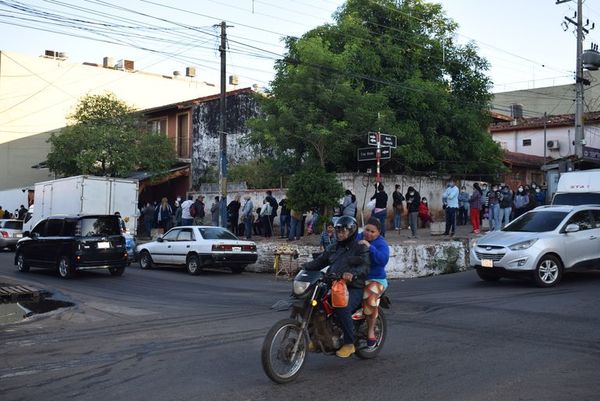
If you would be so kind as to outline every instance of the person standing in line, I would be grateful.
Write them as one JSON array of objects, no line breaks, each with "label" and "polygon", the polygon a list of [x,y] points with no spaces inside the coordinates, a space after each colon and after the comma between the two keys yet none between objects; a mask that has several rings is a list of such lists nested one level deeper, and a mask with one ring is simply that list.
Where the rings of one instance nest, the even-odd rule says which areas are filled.
[{"label": "person standing in line", "polygon": [[271,223],[272,213],[272,206],[270,205],[268,197],[263,200],[263,204],[262,209],[260,213],[260,217],[264,230],[264,235],[267,239],[272,236],[272,227]]},{"label": "person standing in line", "polygon": [[241,206],[240,199],[240,194],[236,194],[234,198],[227,206],[228,224],[231,231],[233,233],[236,235],[240,235],[238,228],[238,223],[240,210]]},{"label": "person standing in line", "polygon": [[384,187],[382,183],[378,183],[376,186],[376,192],[371,198],[371,200],[375,199],[375,207],[373,211],[373,217],[377,218],[381,223],[381,236],[385,237],[385,229],[387,217],[387,208],[388,196],[384,190]]},{"label": "person standing in line", "polygon": [[393,218],[394,230],[399,231],[401,230],[401,217],[404,210],[403,201],[404,203],[405,199],[401,192],[401,188],[399,184],[395,184],[395,189],[393,193],[393,204],[394,216]]},{"label": "person standing in line", "polygon": [[281,208],[280,215],[280,221],[279,219],[280,227],[280,239],[288,238],[290,230],[290,210],[287,206],[287,200],[285,196],[279,203],[279,207]]},{"label": "person standing in line", "polygon": [[458,196],[459,206],[458,225],[466,225],[468,220],[469,212],[470,208],[469,201],[469,195],[466,190],[466,187],[463,185]]},{"label": "person standing in line", "polygon": [[470,216],[471,222],[473,229],[473,233],[478,234],[480,233],[480,217],[482,198],[482,191],[478,183],[474,183],[473,186],[474,190],[469,200],[470,206]]},{"label": "person standing in line", "polygon": [[346,216],[355,217],[357,212],[356,196],[350,191],[352,190],[347,189],[342,203],[341,210],[341,215]]},{"label": "person standing in line", "polygon": [[418,216],[421,221],[422,227],[425,228],[429,227],[429,226],[433,221],[433,219],[430,212],[428,207],[428,203],[427,198],[423,197],[420,202]]},{"label": "person standing in line", "polygon": [[514,208],[514,217],[515,219],[521,215],[526,212],[529,201],[529,196],[524,190],[522,185],[518,187],[517,193],[514,198],[513,204]]},{"label": "person standing in line", "polygon": [[420,196],[419,192],[414,189],[414,187],[410,186],[405,196],[407,207],[408,213],[409,223],[411,230],[411,238],[417,238],[417,232],[418,216],[420,201]]},{"label": "person standing in line", "polygon": [[274,224],[274,219],[277,215],[278,203],[276,199],[272,194],[272,191],[269,190],[265,193],[267,193],[266,201],[268,202],[271,207],[270,209],[271,211],[269,217],[269,224],[271,228],[271,235]]},{"label": "person standing in line", "polygon": [[[488,213],[489,205],[489,201],[488,199],[489,191],[487,183],[483,183],[481,186],[481,200],[480,221],[480,227],[481,227],[483,219],[488,218],[489,218],[489,211]],[[491,228],[491,223],[490,226]]]},{"label": "person standing in line", "polygon": [[501,228],[503,228],[510,222],[511,212],[512,212],[513,194],[508,185],[501,184],[500,198],[500,208]]},{"label": "person standing in line", "polygon": [[500,230],[501,223],[500,222],[500,193],[497,185],[493,183],[491,190],[488,195],[488,200],[489,208],[488,208],[490,227],[490,231],[495,231]]},{"label": "person standing in line", "polygon": [[445,200],[446,208],[445,207],[446,217],[446,223],[445,228],[444,235],[449,235],[454,236],[455,232],[456,220],[456,213],[458,209],[458,199],[459,191],[453,180],[450,180],[447,188],[443,195],[443,199]]},{"label": "person standing in line", "polygon": [[184,201],[181,205],[181,225],[186,226],[194,225],[193,224],[193,218],[190,211],[191,206],[194,204],[192,195],[188,195],[188,199]]},{"label": "person standing in line", "polygon": [[193,207],[195,212],[194,219],[194,225],[204,225],[205,209],[204,198],[206,197],[203,195],[199,195],[194,203]]},{"label": "person standing in line", "polygon": [[152,237],[152,229],[154,228],[154,224],[155,208],[150,202],[147,202],[146,205],[142,211],[144,226],[147,237],[150,238]]},{"label": "person standing in line", "polygon": [[174,205],[173,226],[180,226],[182,221],[182,211],[181,204],[179,201],[174,201]]},{"label": "person standing in line", "polygon": [[210,210],[211,214],[211,225],[214,226],[219,226],[219,215],[220,213],[219,196],[215,196],[213,203]]},{"label": "person standing in line", "polygon": [[291,219],[290,231],[289,232],[288,241],[298,240],[301,235],[302,221],[303,217],[302,213],[298,212],[294,209],[291,209],[290,213]]},{"label": "person standing in line", "polygon": [[161,203],[157,209],[156,214],[156,221],[159,227],[163,229],[165,233],[171,228],[172,222],[173,211],[166,197],[161,198]]},{"label": "person standing in line", "polygon": [[246,239],[251,239],[253,227],[253,204],[250,195],[245,195],[244,198],[245,202],[242,208],[241,213],[241,217],[244,223],[244,234]]}]

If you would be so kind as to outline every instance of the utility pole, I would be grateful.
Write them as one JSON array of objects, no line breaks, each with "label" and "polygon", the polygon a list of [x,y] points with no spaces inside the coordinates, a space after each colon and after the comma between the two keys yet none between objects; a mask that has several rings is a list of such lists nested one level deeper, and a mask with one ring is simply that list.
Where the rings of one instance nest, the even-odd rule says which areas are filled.
[{"label": "utility pole", "polygon": [[219,184],[220,192],[219,215],[219,226],[223,227],[227,227],[227,214],[226,210],[227,200],[227,149],[226,122],[225,114],[226,112],[226,30],[227,26],[225,20],[220,23],[221,33],[220,37],[221,41],[219,49],[221,62],[220,91],[220,107],[219,130]]},{"label": "utility pole", "polygon": [[[570,24],[575,25],[576,29],[577,50],[576,51],[576,71],[575,75],[576,81],[576,96],[575,125],[575,156],[579,159],[583,159],[583,147],[585,143],[584,136],[583,113],[584,115],[584,85],[586,81],[583,75],[583,49],[584,31],[587,35],[590,31],[583,26],[582,6],[583,0],[577,0],[577,5],[576,20],[568,17],[564,17],[567,22],[563,22],[566,31]],[[571,0],[556,0],[557,5]],[[588,19],[586,26],[590,23]]]}]

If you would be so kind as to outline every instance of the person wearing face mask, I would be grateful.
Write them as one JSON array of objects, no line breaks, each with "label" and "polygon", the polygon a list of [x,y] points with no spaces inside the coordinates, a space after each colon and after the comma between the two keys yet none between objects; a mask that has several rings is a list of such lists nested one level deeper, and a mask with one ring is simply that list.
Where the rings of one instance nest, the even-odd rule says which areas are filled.
[{"label": "person wearing face mask", "polygon": [[514,219],[518,218],[521,215],[526,212],[529,201],[529,197],[522,185],[520,185],[517,190],[517,192],[514,198],[513,206],[514,208]]},{"label": "person wearing face mask", "polygon": [[410,186],[405,196],[408,212],[409,223],[411,230],[411,238],[416,238],[417,236],[418,212],[419,212],[420,196],[419,192],[414,189],[414,187]]},{"label": "person wearing face mask", "polygon": [[481,187],[481,200],[480,221],[480,227],[484,218],[488,218],[489,214],[488,207],[489,209],[489,203],[488,196],[490,191],[489,191],[487,183],[483,183]]},{"label": "person wearing face mask", "polygon": [[470,216],[471,222],[473,229],[473,233],[478,234],[480,233],[480,219],[481,203],[482,191],[478,183],[474,183],[473,186],[474,190],[469,200],[470,208]]},{"label": "person wearing face mask", "polygon": [[488,195],[488,201],[489,207],[488,211],[489,215],[490,229],[491,231],[495,231],[500,230],[501,226],[500,213],[500,202],[501,194],[499,190],[497,185],[492,185],[492,189]]},{"label": "person wearing face mask", "polygon": [[535,191],[533,195],[535,196],[537,206],[540,206],[545,205],[546,201],[546,192],[542,190],[537,184],[534,190]]},{"label": "person wearing face mask", "polygon": [[510,218],[512,210],[513,198],[513,193],[507,185],[501,183],[500,188],[501,188],[500,193],[500,213],[501,229],[510,222]]},{"label": "person wearing face mask", "polygon": [[433,221],[433,219],[429,210],[428,205],[427,198],[423,197],[420,202],[418,216],[421,221],[422,227],[425,228],[429,226]]}]

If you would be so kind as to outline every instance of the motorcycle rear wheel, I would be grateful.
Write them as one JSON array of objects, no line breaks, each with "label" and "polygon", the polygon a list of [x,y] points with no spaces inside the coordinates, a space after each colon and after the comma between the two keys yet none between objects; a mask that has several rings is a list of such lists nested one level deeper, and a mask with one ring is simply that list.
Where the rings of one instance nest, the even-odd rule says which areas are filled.
[{"label": "motorcycle rear wheel", "polygon": [[[293,381],[301,371],[305,363],[308,347],[308,341],[307,337],[300,327],[300,323],[296,320],[292,319],[285,319],[276,323],[269,331],[264,341],[261,353],[261,357],[263,369],[268,377],[275,382],[281,384]],[[294,345],[299,341],[297,352],[293,353]]]},{"label": "motorcycle rear wheel", "polygon": [[359,327],[358,334],[356,355],[362,359],[371,359],[377,357],[383,346],[387,336],[387,320],[381,308],[379,308],[378,316],[376,322],[375,331],[377,338],[377,343],[373,349],[369,349],[367,346],[367,320],[365,319]]}]

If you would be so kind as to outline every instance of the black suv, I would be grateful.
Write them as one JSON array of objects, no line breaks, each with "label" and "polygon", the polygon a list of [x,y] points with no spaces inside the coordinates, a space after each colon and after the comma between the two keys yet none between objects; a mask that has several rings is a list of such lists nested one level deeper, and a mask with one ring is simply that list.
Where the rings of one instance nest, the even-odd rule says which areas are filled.
[{"label": "black suv", "polygon": [[78,215],[76,216],[51,216],[39,222],[31,232],[23,232],[24,238],[18,241],[15,256],[15,263],[21,272],[29,271],[30,266],[52,268],[57,269],[61,278],[70,278],[77,270],[100,269],[108,269],[111,275],[116,276],[122,275],[128,260],[128,254],[126,248],[125,239],[121,233],[118,215]]}]

